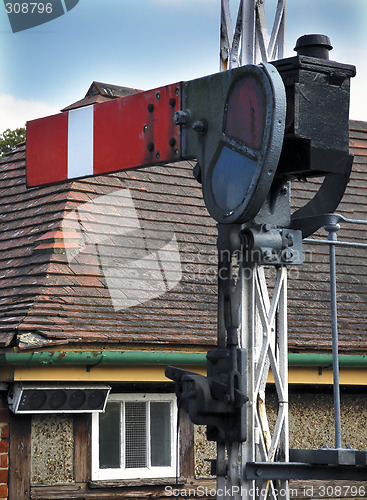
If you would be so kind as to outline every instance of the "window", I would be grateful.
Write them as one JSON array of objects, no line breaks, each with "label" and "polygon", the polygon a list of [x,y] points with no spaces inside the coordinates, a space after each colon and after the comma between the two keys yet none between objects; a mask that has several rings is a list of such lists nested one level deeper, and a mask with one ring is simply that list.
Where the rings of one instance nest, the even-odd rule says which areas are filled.
[{"label": "window", "polygon": [[113,394],[109,396],[105,413],[94,413],[92,417],[92,480],[176,477],[177,444],[176,425],[176,417],[177,413],[175,396],[171,394],[150,394]]}]

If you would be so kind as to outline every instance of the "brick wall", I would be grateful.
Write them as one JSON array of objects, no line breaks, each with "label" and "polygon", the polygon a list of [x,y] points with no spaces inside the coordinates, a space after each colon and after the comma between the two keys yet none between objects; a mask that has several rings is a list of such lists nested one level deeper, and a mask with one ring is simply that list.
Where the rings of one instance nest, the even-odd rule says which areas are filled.
[{"label": "brick wall", "polygon": [[3,401],[2,401],[0,397],[0,500],[7,500],[8,496],[8,467],[9,461],[8,457],[9,441],[9,427],[10,413]]}]

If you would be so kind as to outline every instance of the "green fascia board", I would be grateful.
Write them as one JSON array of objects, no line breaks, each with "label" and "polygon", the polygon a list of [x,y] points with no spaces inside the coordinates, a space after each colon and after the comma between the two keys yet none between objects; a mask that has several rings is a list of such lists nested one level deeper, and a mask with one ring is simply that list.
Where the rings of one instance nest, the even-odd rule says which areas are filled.
[{"label": "green fascia board", "polygon": [[[109,366],[160,365],[205,366],[206,362],[206,353],[180,352],[146,351],[115,351],[57,351],[53,352],[47,351],[34,352],[30,353],[14,352],[0,353],[0,366],[5,366],[9,365],[18,366],[64,365]],[[290,367],[319,367],[326,368],[332,366],[332,354],[296,353],[288,353],[288,361]],[[339,366],[342,368],[367,368],[367,355],[339,355]]]}]

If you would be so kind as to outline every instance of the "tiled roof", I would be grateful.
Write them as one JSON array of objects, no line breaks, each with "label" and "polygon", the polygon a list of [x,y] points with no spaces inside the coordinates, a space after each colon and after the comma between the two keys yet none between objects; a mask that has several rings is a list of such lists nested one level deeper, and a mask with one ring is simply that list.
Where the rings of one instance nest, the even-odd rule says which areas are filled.
[{"label": "tiled roof", "polygon": [[[216,286],[214,273],[206,273],[205,267],[208,260],[215,264],[215,228],[208,216],[202,200],[200,187],[192,176],[192,166],[186,163],[127,172],[47,187],[27,189],[25,182],[24,146],[3,160],[0,166],[0,222],[1,226],[0,289],[0,341],[3,346],[15,341],[21,347],[34,347],[51,344],[78,342],[114,342],[162,345],[206,346],[212,342],[215,330]],[[116,260],[116,268],[122,267],[122,275],[127,270],[119,260],[118,252],[125,252],[124,258],[135,257],[125,253],[137,247],[143,259],[137,277],[124,282],[124,286],[143,286],[146,298],[148,289],[156,286],[155,252],[143,251],[142,246],[171,242],[179,244],[180,258],[170,265],[170,246],[166,260],[165,283],[158,283],[158,297],[126,310],[129,298],[138,296],[127,292],[125,299],[119,302],[119,283],[115,284],[115,290],[107,289],[105,272],[115,271],[111,258]],[[112,213],[116,209],[108,195],[113,196],[117,194],[133,201],[133,213],[129,213],[132,243],[125,238],[118,240],[113,225],[122,226],[124,213]],[[95,220],[103,225],[103,235],[92,227],[88,228],[90,239],[78,253],[78,245],[85,234],[75,218],[76,214],[84,227]],[[93,202],[96,198],[107,204],[103,209]],[[153,266],[152,275],[147,276],[143,273]],[[108,235],[111,230],[110,245],[104,243]],[[110,260],[105,263],[107,253],[112,252]],[[164,255],[159,254],[164,267]]]},{"label": "tiled roof", "polygon": [[[203,203],[200,187],[192,176],[192,165],[188,162],[129,171],[57,185],[27,189],[25,178],[25,144],[0,161],[0,346],[18,345],[22,349],[61,344],[92,343],[163,347],[176,348],[206,348],[216,342],[216,228]],[[289,267],[289,346],[292,351],[330,350],[329,283],[326,246],[304,245],[307,251],[306,262],[303,267]],[[367,353],[367,329],[364,318],[367,312],[367,275],[364,249],[338,248],[339,331],[341,352]],[[367,219],[367,123],[351,122],[351,145],[355,158],[351,181],[338,212],[352,218]],[[292,187],[295,204],[303,203],[317,187],[317,182],[293,183]],[[340,239],[365,241],[366,229],[350,226],[340,232]]]}]

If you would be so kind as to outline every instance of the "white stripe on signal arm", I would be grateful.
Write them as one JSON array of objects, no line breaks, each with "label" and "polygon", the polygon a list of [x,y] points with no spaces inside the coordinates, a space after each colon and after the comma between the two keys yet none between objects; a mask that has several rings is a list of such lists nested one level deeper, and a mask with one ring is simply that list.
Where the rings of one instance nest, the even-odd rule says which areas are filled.
[{"label": "white stripe on signal arm", "polygon": [[94,105],[68,111],[68,178],[80,177],[93,175],[93,147],[94,125]]}]

